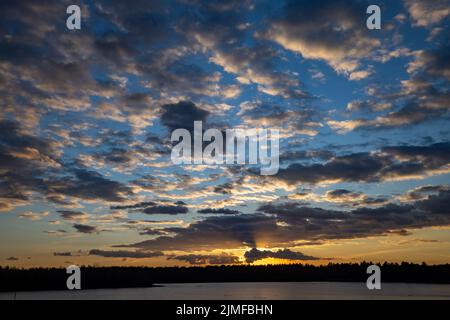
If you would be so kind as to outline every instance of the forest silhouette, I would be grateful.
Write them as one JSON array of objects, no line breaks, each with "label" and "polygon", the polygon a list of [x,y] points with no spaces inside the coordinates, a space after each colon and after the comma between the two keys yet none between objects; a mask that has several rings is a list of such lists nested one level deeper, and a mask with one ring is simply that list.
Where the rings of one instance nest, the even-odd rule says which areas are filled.
[{"label": "forest silhouette", "polygon": [[[330,263],[326,265],[317,266],[305,264],[262,265],[234,265],[179,267],[103,267],[81,266],[81,289],[150,287],[156,284],[171,283],[236,282],[294,282],[317,281],[342,282],[365,282],[369,276],[366,271],[371,262],[363,262],[361,263]],[[0,267],[0,291],[65,290],[68,275],[65,268],[37,268],[23,269],[7,267]],[[434,265],[407,263],[386,263],[378,264],[381,268],[381,282],[426,283],[435,283],[450,284],[450,264]]]}]

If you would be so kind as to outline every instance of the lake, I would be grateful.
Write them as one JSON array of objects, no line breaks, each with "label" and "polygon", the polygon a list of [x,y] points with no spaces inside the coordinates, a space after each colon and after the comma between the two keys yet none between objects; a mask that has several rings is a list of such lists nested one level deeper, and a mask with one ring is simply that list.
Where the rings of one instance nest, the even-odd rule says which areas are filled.
[{"label": "lake", "polygon": [[[342,299],[346,300],[363,299],[387,299],[391,300],[402,299],[450,299],[450,285],[444,284],[427,284],[383,283],[381,290],[367,290],[365,283],[331,282],[258,282],[252,283],[241,282],[237,283],[193,283],[163,284],[159,287],[139,288],[109,289],[53,291],[17,292],[16,299],[25,300],[34,299],[93,300],[97,299],[116,300],[153,300],[164,299],[181,300],[185,299],[194,300],[214,300],[219,299],[252,300],[297,300],[322,299],[329,300]],[[14,292],[0,293],[0,300],[7,300],[14,299]]]}]

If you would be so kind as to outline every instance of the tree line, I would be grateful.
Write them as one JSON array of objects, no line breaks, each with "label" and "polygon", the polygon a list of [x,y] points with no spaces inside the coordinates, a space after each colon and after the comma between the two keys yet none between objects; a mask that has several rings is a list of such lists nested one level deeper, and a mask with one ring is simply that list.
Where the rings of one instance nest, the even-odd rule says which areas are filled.
[{"label": "tree line", "polygon": [[[317,266],[306,264],[260,265],[233,265],[178,267],[105,267],[81,266],[81,289],[149,287],[156,284],[173,283],[228,282],[289,282],[312,281],[349,282],[365,282],[368,276],[366,271],[371,262],[363,262],[359,263],[333,263]],[[67,290],[66,281],[69,275],[64,268],[25,268],[0,267],[0,291]],[[450,284],[450,264],[434,265],[407,263],[408,262],[378,264],[381,268],[381,282],[434,283]]]}]

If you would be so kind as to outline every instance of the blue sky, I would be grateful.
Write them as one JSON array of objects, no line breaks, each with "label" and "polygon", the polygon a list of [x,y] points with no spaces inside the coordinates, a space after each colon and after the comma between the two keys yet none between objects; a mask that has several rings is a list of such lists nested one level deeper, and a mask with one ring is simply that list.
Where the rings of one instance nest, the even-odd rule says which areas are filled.
[{"label": "blue sky", "polygon": [[[250,249],[261,253],[259,262],[324,262],[368,259],[449,262],[449,177],[450,169],[449,114],[450,48],[448,28],[450,10],[449,1],[381,1],[381,30],[366,29],[368,1],[193,1],[174,1],[142,1],[132,4],[116,1],[81,1],[81,30],[66,29],[66,1],[2,2],[0,9],[0,177],[0,264],[23,266],[63,265],[67,263],[114,265],[170,265],[175,264],[244,263]],[[174,165],[170,159],[170,134],[174,128],[191,128],[195,120],[203,121],[205,128],[262,128],[279,130],[282,137],[280,144],[280,170],[276,176],[258,176],[247,166]]]}]

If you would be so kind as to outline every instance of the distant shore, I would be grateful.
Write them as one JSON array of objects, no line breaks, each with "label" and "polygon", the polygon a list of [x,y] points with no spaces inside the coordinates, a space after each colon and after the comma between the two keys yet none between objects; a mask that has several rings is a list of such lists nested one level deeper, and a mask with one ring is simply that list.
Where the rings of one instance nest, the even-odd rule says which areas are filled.
[{"label": "distant shore", "polygon": [[[368,276],[366,270],[371,263],[337,264],[331,263],[327,265],[319,266],[296,264],[255,266],[251,265],[240,265],[193,267],[103,267],[81,266],[81,281],[83,289],[134,288],[151,287],[158,283],[200,283],[223,282],[359,282],[365,282]],[[17,291],[67,290],[66,283],[68,275],[65,268],[41,268],[21,269],[5,267],[0,267],[0,291],[6,292]],[[380,264],[382,275],[382,282],[393,282],[439,284],[450,284],[450,264],[438,265],[415,264],[404,262],[400,264],[394,263],[386,263]]]}]

